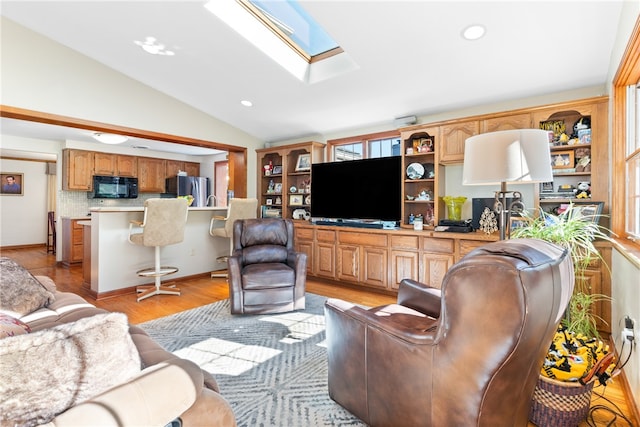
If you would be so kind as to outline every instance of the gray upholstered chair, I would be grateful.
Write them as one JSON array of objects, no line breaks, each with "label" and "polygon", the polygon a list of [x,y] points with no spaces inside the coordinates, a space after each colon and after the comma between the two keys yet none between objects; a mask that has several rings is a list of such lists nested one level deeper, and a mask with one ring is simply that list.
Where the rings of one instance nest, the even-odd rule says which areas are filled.
[{"label": "gray upholstered chair", "polygon": [[397,303],[373,308],[368,310],[341,300],[329,299],[325,305],[326,334],[328,357],[328,388],[330,397],[370,426],[527,426],[533,393],[547,351],[571,296],[574,284],[573,265],[567,251],[544,241],[532,239],[513,239],[489,244],[472,251],[445,273],[441,290],[410,280],[402,280]]},{"label": "gray upholstered chair", "polygon": [[[254,198],[234,198],[230,199],[226,217],[218,216],[211,217],[209,234],[214,237],[228,239],[229,241],[229,254],[215,259],[220,263],[227,262],[232,250],[232,245],[233,225],[236,220],[241,219],[249,219],[257,217],[257,210],[258,200]],[[217,270],[211,273],[211,277],[229,277],[225,270]]]},{"label": "gray upholstered chair", "polygon": [[[144,206],[144,214],[143,221],[131,221],[129,231],[129,241],[133,244],[155,248],[155,264],[153,268],[148,268],[137,271],[138,275],[142,277],[155,277],[155,285],[148,285],[138,286],[136,290],[139,294],[137,300],[140,301],[151,296],[162,294],[175,295],[180,295],[180,290],[174,286],[162,286],[161,277],[178,272],[178,267],[161,266],[160,248],[169,245],[183,242],[188,212],[188,201],[183,198],[168,199],[156,198],[146,199]],[[141,228],[142,232],[133,232]]]},{"label": "gray upholstered chair", "polygon": [[277,313],[305,309],[306,254],[295,252],[293,223],[291,219],[268,218],[266,219],[235,220],[233,232],[233,251],[229,261],[229,286],[231,314],[252,314]]}]

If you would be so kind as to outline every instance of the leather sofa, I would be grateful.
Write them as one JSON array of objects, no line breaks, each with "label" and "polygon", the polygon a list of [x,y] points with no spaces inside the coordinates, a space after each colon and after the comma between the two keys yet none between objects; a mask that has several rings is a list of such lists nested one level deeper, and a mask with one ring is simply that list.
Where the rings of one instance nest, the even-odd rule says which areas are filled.
[{"label": "leather sofa", "polygon": [[[44,304],[31,312],[19,316],[10,311],[0,310],[5,319],[10,312],[17,316],[15,323],[26,329],[24,336],[15,336],[13,332],[0,336],[0,360],[5,371],[14,370],[3,379],[0,392],[3,396],[3,405],[11,406],[7,396],[25,395],[25,390],[19,390],[21,381],[42,393],[54,395],[49,377],[72,370],[77,361],[74,356],[82,356],[90,351],[85,343],[79,354],[75,352],[79,344],[72,339],[58,345],[63,354],[69,354],[68,358],[56,357],[49,353],[41,355],[43,373],[29,379],[14,378],[22,373],[18,365],[38,351],[36,347],[24,349],[26,356],[22,360],[7,349],[24,337],[42,335],[48,332],[61,334],[57,329],[67,329],[100,316],[120,316],[124,318],[123,333],[131,338],[135,362],[138,366],[133,377],[81,402],[73,405],[51,419],[44,419],[40,416],[29,422],[14,423],[4,406],[0,425],[20,425],[75,426],[79,425],[106,426],[163,426],[178,420],[183,426],[235,426],[236,422],[231,406],[220,394],[215,378],[192,362],[178,357],[162,348],[141,327],[126,324],[126,316],[97,308],[76,294],[58,291],[50,278],[43,276],[31,276],[24,269],[24,280],[35,279],[46,288],[47,299]],[[106,352],[101,358],[105,364],[121,356],[121,349],[111,348],[104,341],[113,338],[106,334],[95,339],[98,346],[107,347],[95,350]],[[117,376],[120,366],[116,365],[107,375]],[[8,264],[20,273],[19,268],[3,258],[3,266]],[[75,385],[62,384],[63,389],[70,388]],[[5,283],[0,283],[3,292],[6,288]],[[80,376],[89,369],[85,365]],[[48,336],[40,341],[51,340]],[[3,274],[2,281],[8,280]],[[26,390],[28,400],[30,390]],[[7,384],[11,379],[13,386]],[[25,370],[35,369],[31,366]]]},{"label": "leather sofa", "polygon": [[232,255],[228,261],[231,314],[255,314],[278,313],[305,309],[306,254],[294,252],[294,232],[292,220],[288,219],[266,218],[268,219],[248,219],[234,221]]},{"label": "leather sofa", "polygon": [[373,308],[368,310],[337,299],[329,299],[325,305],[328,358],[328,385],[330,397],[370,426],[526,426],[534,390],[544,358],[573,290],[573,266],[566,251],[549,243],[532,239],[514,239],[489,244],[471,252],[447,272],[439,290],[412,280],[402,280],[397,303]]}]

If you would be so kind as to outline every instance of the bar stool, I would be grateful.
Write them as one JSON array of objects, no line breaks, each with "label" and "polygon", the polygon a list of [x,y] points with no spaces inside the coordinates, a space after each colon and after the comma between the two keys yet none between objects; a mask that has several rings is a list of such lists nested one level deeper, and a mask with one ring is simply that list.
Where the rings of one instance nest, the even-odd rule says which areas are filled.
[{"label": "bar stool", "polygon": [[[239,198],[230,199],[226,217],[218,216],[213,216],[210,222],[210,228],[209,232],[211,236],[216,237],[229,239],[229,255],[219,257],[215,258],[218,263],[225,263],[227,262],[232,250],[233,223],[239,219],[251,219],[257,217],[257,210],[258,200],[254,198],[247,199]],[[228,277],[227,273],[222,269],[211,272],[211,277]]]},{"label": "bar stool", "polygon": [[46,248],[48,253],[50,252],[55,255],[56,253],[56,228],[55,211],[49,211],[47,217],[48,215],[48,227]]},{"label": "bar stool", "polygon": [[[155,285],[147,285],[139,286],[135,289],[140,294],[136,300],[140,301],[151,296],[162,294],[173,295],[180,295],[180,290],[174,286],[166,286],[161,284],[161,277],[178,272],[178,267],[161,266],[160,257],[160,247],[183,242],[188,212],[188,203],[186,199],[180,198],[170,199],[152,198],[146,200],[144,204],[144,214],[143,221],[131,221],[128,240],[133,244],[155,248],[155,266],[137,271],[138,275],[142,277],[155,277]],[[141,228],[142,232],[134,233],[133,226]]]}]

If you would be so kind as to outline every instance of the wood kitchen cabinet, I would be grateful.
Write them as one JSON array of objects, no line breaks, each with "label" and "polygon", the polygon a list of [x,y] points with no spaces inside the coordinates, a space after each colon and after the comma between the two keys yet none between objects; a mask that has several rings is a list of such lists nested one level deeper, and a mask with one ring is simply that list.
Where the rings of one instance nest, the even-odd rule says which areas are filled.
[{"label": "wood kitchen cabinet", "polygon": [[133,177],[137,176],[137,157],[133,156],[99,152],[94,152],[94,164],[93,175],[108,176],[116,176]]},{"label": "wood kitchen cabinet", "polygon": [[93,172],[94,175],[109,176],[113,176],[116,169],[116,155],[112,153],[94,152],[94,167]]},{"label": "wood kitchen cabinet", "polygon": [[156,158],[138,157],[138,191],[142,192],[161,193],[165,192],[165,184],[166,160]]},{"label": "wood kitchen cabinet", "polygon": [[200,176],[200,163],[194,162],[184,162],[184,170],[187,174],[189,176]]},{"label": "wood kitchen cabinet", "polygon": [[183,161],[171,160],[167,160],[166,163],[166,168],[165,177],[168,178],[177,176],[179,172],[184,171],[184,163]]},{"label": "wood kitchen cabinet", "polygon": [[166,160],[166,178],[173,177],[177,176],[180,171],[185,172],[189,176],[200,176],[200,163],[174,160]]},{"label": "wood kitchen cabinet", "polygon": [[74,191],[72,190],[87,191],[92,190],[92,180],[94,165],[94,152],[82,150],[68,149],[63,149],[63,190]]},{"label": "wood kitchen cabinet", "polygon": [[83,262],[84,239],[83,234],[83,226],[78,223],[85,220],[68,218],[62,218],[62,264],[68,267],[72,264]]},{"label": "wood kitchen cabinet", "polygon": [[121,155],[117,154],[116,157],[116,166],[115,175],[119,176],[128,177],[137,177],[137,156]]}]

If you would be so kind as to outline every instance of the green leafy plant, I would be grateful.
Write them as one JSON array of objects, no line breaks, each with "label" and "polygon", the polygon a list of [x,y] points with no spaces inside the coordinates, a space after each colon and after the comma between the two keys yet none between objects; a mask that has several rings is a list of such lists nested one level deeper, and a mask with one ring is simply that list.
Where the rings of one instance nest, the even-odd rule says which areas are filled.
[{"label": "green leafy plant", "polygon": [[598,258],[606,265],[594,243],[595,239],[606,240],[612,240],[609,236],[610,231],[598,224],[598,218],[591,216],[582,216],[574,204],[570,204],[565,211],[557,215],[541,211],[538,217],[533,217],[525,211],[523,215],[527,225],[516,229],[511,233],[511,238],[536,238],[556,244],[569,250],[573,262],[576,280],[574,292],[565,317],[562,322],[568,330],[591,337],[599,338],[596,323],[597,317],[593,312],[592,307],[595,303],[608,299],[608,296],[600,294],[592,294],[587,292],[584,272],[592,260]]}]

